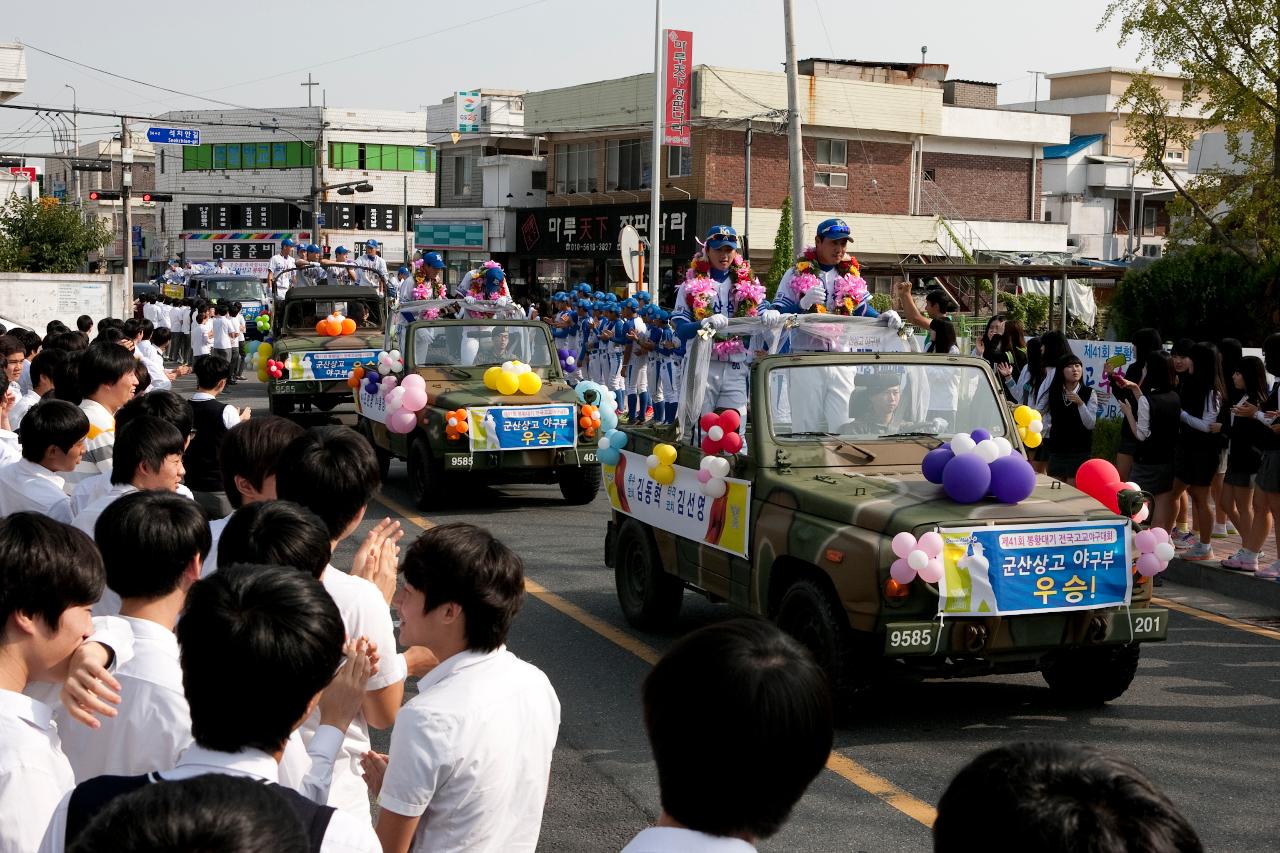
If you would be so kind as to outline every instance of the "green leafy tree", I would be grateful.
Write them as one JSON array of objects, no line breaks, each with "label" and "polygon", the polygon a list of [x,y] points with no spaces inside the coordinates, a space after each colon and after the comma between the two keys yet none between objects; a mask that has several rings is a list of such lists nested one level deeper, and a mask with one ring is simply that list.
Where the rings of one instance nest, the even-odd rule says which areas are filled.
[{"label": "green leafy tree", "polygon": [[113,237],[110,225],[96,217],[83,217],[80,208],[58,203],[55,199],[47,198],[31,201],[14,195],[0,210],[0,269],[13,272],[71,273],[80,270],[89,252],[103,250]]},{"label": "green leafy tree", "polygon": [[1029,335],[1042,333],[1047,323],[1049,303],[1048,296],[1031,293],[1021,294],[1005,293],[1000,296],[1007,318],[1021,323],[1025,332]]},{"label": "green leafy tree", "polygon": [[780,281],[794,261],[792,254],[791,200],[789,196],[784,199],[781,211],[781,217],[774,243],[773,257],[765,278],[765,284],[768,298],[772,299],[775,295]]}]

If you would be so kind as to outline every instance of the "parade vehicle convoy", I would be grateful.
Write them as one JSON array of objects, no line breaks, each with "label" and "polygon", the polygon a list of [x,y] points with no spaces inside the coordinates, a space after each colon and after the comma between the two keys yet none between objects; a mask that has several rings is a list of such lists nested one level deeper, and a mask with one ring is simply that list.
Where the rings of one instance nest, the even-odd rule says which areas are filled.
[{"label": "parade vehicle convoy", "polygon": [[[423,379],[427,402],[411,419],[393,430],[385,391],[370,391],[368,376],[378,377],[376,360],[364,366],[365,376],[356,391],[359,429],[375,447],[385,477],[392,457],[406,461],[411,494],[419,507],[428,508],[448,503],[462,486],[511,483],[556,483],[569,505],[588,504],[600,490],[600,469],[595,452],[594,432],[579,430],[579,400],[563,374],[547,324],[525,319],[516,306],[461,306],[457,300],[427,300],[400,304],[393,339],[401,362],[392,374],[402,386],[410,374]],[[502,393],[485,380],[488,373],[516,367],[537,377],[537,390]]]},{"label": "parade vehicle convoy", "polygon": [[241,305],[241,313],[249,326],[249,338],[256,338],[256,331],[253,327],[253,322],[259,314],[270,313],[271,301],[267,285],[256,276],[230,273],[201,273],[190,276],[183,287],[185,297],[226,304],[238,301]]},{"label": "parade vehicle convoy", "polygon": [[[1165,639],[1169,612],[1151,605],[1152,581],[1134,573],[1132,522],[1064,483],[1039,476],[1029,497],[1011,505],[990,499],[958,504],[921,473],[924,455],[959,433],[981,428],[1021,449],[1019,434],[990,367],[982,359],[906,352],[796,353],[758,357],[751,366],[749,412],[742,453],[731,456],[726,486],[715,499],[698,475],[707,455],[693,439],[696,419],[681,418],[682,427],[624,427],[626,448],[602,470],[611,505],[604,560],[614,570],[620,607],[630,624],[649,631],[670,628],[678,616],[685,588],[774,621],[809,647],[830,675],[844,709],[855,708],[862,689],[889,676],[956,677],[1040,671],[1053,692],[1069,703],[1098,704],[1120,697],[1135,676],[1141,643]],[[917,539],[932,531],[942,534],[944,574],[936,584],[917,577],[904,585],[891,578],[894,537],[905,532]],[[823,395],[808,393],[813,387],[835,387],[852,378],[848,422],[811,427],[812,409],[823,405]],[[653,454],[666,443],[675,449],[674,474],[667,485],[654,481]],[[940,421],[928,398],[943,385],[955,388],[954,404]],[[686,377],[682,399],[701,411],[697,382]],[[1149,495],[1126,491],[1120,506],[1132,514]],[[709,344],[690,350],[690,359],[707,358]]]}]

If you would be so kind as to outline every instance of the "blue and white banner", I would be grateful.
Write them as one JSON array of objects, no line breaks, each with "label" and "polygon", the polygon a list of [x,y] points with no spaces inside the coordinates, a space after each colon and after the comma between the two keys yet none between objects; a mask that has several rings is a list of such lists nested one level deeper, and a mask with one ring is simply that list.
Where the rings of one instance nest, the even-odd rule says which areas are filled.
[{"label": "blue and white banner", "polygon": [[477,452],[547,448],[571,448],[576,446],[576,412],[574,406],[567,404],[519,407],[468,407],[470,426],[469,431],[471,452]]},{"label": "blue and white banner", "polygon": [[939,586],[941,615],[1009,615],[1103,608],[1128,604],[1132,589],[1132,538],[1127,520],[951,528],[942,528],[944,576]]},{"label": "blue and white banner", "polygon": [[289,381],[300,380],[316,380],[325,381],[346,380],[356,365],[376,361],[380,351],[372,349],[353,351],[309,351],[290,353],[284,357]]}]

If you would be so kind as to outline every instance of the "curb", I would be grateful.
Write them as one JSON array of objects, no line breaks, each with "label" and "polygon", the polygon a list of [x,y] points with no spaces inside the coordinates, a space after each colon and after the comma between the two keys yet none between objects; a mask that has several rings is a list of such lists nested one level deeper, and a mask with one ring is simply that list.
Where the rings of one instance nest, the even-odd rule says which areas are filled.
[{"label": "curb", "polygon": [[1256,578],[1249,574],[1221,567],[1217,562],[1192,562],[1176,557],[1170,562],[1164,576],[1168,581],[1181,585],[1211,591],[1235,599],[1280,610],[1280,582]]}]

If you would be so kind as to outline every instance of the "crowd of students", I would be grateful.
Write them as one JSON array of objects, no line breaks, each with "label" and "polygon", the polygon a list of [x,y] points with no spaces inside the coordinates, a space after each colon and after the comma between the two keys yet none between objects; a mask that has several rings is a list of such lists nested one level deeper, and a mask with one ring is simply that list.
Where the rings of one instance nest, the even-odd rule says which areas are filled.
[{"label": "crowd of students", "polygon": [[[42,340],[19,334],[0,336],[10,388],[0,402],[0,837],[0,852],[117,850],[532,851],[537,845],[560,721],[560,702],[546,674],[506,649],[507,635],[524,599],[524,568],[518,555],[483,529],[462,523],[432,527],[402,553],[400,524],[384,518],[363,537],[348,571],[333,564],[334,549],[358,530],[380,482],[377,459],[365,438],[343,427],[303,428],[285,418],[255,417],[217,401],[232,372],[227,358],[209,353],[194,362],[198,391],[188,400],[147,380],[151,321],[106,321],[72,331],[52,323]],[[686,850],[748,851],[780,829],[832,752],[834,712],[826,677],[806,650],[767,621],[735,619],[702,629],[677,642],[646,677],[641,700],[661,790],[661,817],[625,848],[628,853]],[[1014,746],[980,758],[959,776],[938,808],[937,850],[967,849],[976,837],[992,849],[1074,849],[1096,837],[1096,849],[1200,850],[1193,829],[1136,770],[1084,751]],[[976,790],[1006,798],[1015,817],[998,828],[971,825]],[[388,755],[372,752],[369,728],[393,728]],[[1014,808],[1031,791],[1055,809]],[[404,702],[408,677],[418,678],[416,696]],[[390,610],[400,619],[399,652]],[[693,722],[716,719],[714,732]]]}]

